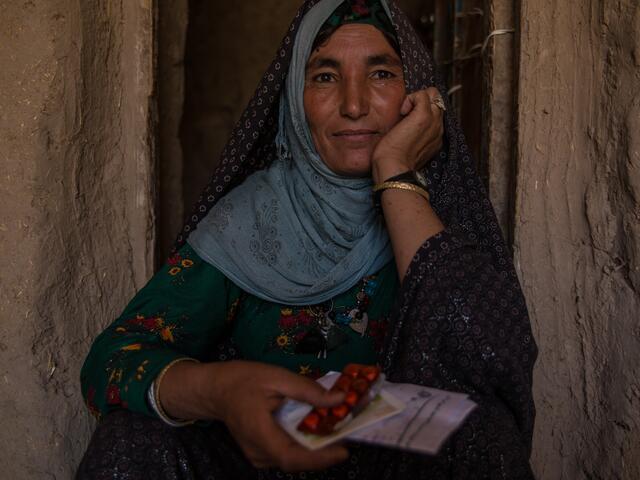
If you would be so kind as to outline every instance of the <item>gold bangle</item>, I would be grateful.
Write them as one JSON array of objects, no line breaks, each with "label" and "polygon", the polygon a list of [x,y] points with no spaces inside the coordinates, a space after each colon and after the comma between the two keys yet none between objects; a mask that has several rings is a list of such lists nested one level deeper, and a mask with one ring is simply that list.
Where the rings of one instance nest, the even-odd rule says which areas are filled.
[{"label": "gold bangle", "polygon": [[428,192],[424,189],[410,183],[398,181],[386,181],[373,187],[373,193],[387,189],[398,189],[402,190],[411,191],[419,194],[428,201],[430,201],[430,197]]},{"label": "gold bangle", "polygon": [[180,420],[174,419],[168,415],[162,406],[159,393],[161,383],[167,371],[176,364],[183,361],[192,361],[190,362],[201,363],[197,360],[189,357],[183,357],[181,358],[175,359],[166,365],[160,372],[154,381],[153,386],[156,405],[159,414],[163,420],[170,420],[166,423],[174,422],[173,423],[184,425],[195,423],[195,420]]}]

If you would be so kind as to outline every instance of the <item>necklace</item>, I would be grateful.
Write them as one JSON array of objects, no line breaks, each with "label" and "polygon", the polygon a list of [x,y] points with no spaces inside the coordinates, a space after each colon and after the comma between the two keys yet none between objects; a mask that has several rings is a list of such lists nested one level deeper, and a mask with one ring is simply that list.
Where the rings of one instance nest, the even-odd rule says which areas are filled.
[{"label": "necklace", "polygon": [[364,337],[369,322],[367,311],[370,301],[370,297],[375,293],[378,283],[374,276],[363,278],[361,287],[356,296],[356,305],[335,307],[333,301],[329,301],[322,304],[303,308],[295,316],[290,308],[282,309],[280,323],[281,333],[276,340],[276,345],[288,353],[297,354],[316,354],[318,359],[326,359],[328,352],[347,342],[349,338],[345,330],[347,326]]}]

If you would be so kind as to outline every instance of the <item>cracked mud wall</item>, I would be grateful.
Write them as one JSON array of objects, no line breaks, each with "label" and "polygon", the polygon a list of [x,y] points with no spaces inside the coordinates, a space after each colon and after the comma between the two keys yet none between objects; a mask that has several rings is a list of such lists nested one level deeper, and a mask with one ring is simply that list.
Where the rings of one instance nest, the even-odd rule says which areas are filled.
[{"label": "cracked mud wall", "polygon": [[640,3],[633,1],[600,1],[560,2],[553,0],[526,0],[522,1],[520,46],[518,170],[515,221],[515,256],[527,298],[540,353],[534,380],[538,413],[535,436],[533,462],[539,479],[640,479],[640,258]]},{"label": "cracked mud wall", "polygon": [[154,234],[151,96],[153,92],[153,6],[151,1],[52,0],[48,2],[0,0],[0,214],[1,270],[0,277],[0,411],[3,417],[0,432],[0,462],[3,478],[38,479],[71,479],[93,426],[80,395],[78,370],[93,338],[121,309],[152,272]]}]

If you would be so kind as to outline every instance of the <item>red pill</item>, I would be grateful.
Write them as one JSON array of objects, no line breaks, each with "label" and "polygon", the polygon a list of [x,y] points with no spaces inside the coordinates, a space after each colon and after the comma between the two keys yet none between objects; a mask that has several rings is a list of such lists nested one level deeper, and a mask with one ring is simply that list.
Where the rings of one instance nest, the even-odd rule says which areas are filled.
[{"label": "red pill", "polygon": [[317,431],[320,421],[320,417],[316,412],[311,412],[305,417],[301,423],[298,428],[303,431],[311,433],[315,433]]},{"label": "red pill", "polygon": [[380,376],[380,368],[375,366],[356,364],[348,364],[343,370],[341,375],[330,389],[334,391],[341,391],[346,394],[343,404],[330,409],[317,407],[302,420],[298,426],[298,430],[308,433],[319,435],[327,435],[332,433],[340,422],[346,422],[350,414],[357,415],[369,402],[370,398],[366,395],[372,385]]},{"label": "red pill", "polygon": [[346,404],[342,404],[332,408],[331,411],[332,415],[338,420],[341,420],[349,414],[350,409]]},{"label": "red pill", "polygon": [[332,390],[337,390],[345,392],[347,392],[350,388],[352,382],[352,378],[350,376],[342,375],[341,375],[335,383],[332,388]]},{"label": "red pill", "polygon": [[356,364],[349,364],[343,368],[343,375],[347,375],[353,378],[355,378],[358,376],[359,372],[362,367],[362,365]]},{"label": "red pill", "polygon": [[380,374],[379,368],[374,366],[367,366],[369,367],[365,367],[361,370],[360,375],[365,378],[371,383],[375,382],[375,381],[379,376],[379,372]]},{"label": "red pill", "polygon": [[365,379],[361,378],[357,378],[352,382],[351,387],[358,395],[362,395],[368,390],[369,386],[369,384]]},{"label": "red pill", "polygon": [[352,391],[347,392],[344,402],[345,403],[350,407],[352,408],[358,403],[359,397],[359,396],[355,391],[351,390]]}]

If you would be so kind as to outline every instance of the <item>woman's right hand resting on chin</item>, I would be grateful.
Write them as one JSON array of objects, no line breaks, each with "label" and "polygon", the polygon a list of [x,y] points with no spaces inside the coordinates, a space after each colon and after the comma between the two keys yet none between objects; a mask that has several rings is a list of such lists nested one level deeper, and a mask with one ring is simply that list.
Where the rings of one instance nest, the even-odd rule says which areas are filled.
[{"label": "woman's right hand resting on chin", "polygon": [[341,392],[329,392],[315,381],[279,367],[257,362],[237,361],[206,363],[183,362],[177,363],[167,370],[160,385],[159,399],[166,413],[175,418],[211,420],[223,421],[249,461],[257,468],[277,467],[285,471],[316,470],[323,469],[346,460],[349,454],[344,446],[335,444],[315,451],[310,451],[296,442],[275,421],[273,413],[283,402],[286,397],[322,407],[336,406],[344,399]]}]

